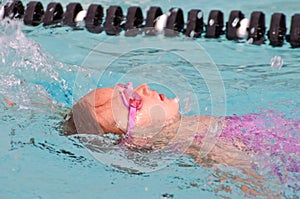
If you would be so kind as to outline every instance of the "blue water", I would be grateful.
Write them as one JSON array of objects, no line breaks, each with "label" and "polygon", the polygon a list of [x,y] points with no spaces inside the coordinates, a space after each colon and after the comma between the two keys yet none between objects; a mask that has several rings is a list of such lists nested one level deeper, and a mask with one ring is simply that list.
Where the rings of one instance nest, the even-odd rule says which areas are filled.
[{"label": "blue water", "polygon": [[[152,88],[156,88],[172,97],[178,89],[184,97],[186,85],[193,90],[192,101],[186,105],[182,102],[181,112],[185,114],[209,114],[216,113],[228,115],[236,114],[259,113],[263,110],[277,110],[287,118],[300,119],[300,80],[300,49],[291,49],[288,43],[279,48],[274,48],[266,44],[261,46],[251,45],[244,41],[239,42],[227,41],[223,35],[220,39],[209,39],[201,38],[192,41],[182,36],[177,38],[147,37],[140,35],[134,38],[127,38],[122,34],[117,37],[110,37],[104,34],[92,34],[84,30],[75,32],[69,28],[48,29],[41,26],[32,28],[17,22],[8,23],[3,22],[0,29],[1,58],[0,69],[0,125],[1,129],[0,150],[0,198],[183,198],[218,198],[223,197],[236,198],[245,197],[239,188],[242,183],[236,182],[235,176],[241,177],[246,185],[249,177],[243,174],[239,170],[221,165],[210,168],[198,166],[190,157],[182,157],[160,169],[144,173],[131,173],[119,167],[114,167],[99,162],[77,139],[61,136],[59,123],[75,101],[92,89],[99,86],[110,86],[119,81],[131,80],[137,84],[146,81],[150,83]],[[266,1],[262,2],[228,1],[150,1],[141,1],[101,1],[104,8],[114,4],[121,5],[125,13],[129,5],[140,5],[144,11],[148,6],[159,5],[165,11],[172,7],[181,7],[186,14],[189,9],[196,8],[203,9],[205,21],[211,9],[223,10],[226,22],[231,9],[240,9],[248,18],[253,10],[260,10],[266,14],[266,24],[268,28],[271,14],[276,11],[286,13],[288,32],[290,24],[290,17],[300,9],[298,1]],[[271,179],[266,185],[274,188],[282,198],[299,198],[299,173],[287,173],[285,184],[277,184]],[[270,67],[270,60],[274,55],[283,57],[284,65],[280,70]],[[211,76],[207,73],[197,73],[197,64],[204,65],[212,70],[217,69],[218,75]],[[212,83],[211,88],[217,89],[217,94],[225,92],[213,102],[215,96],[211,94],[207,81]],[[130,45],[137,47],[148,47],[152,42],[152,48],[136,48],[123,54],[118,54],[123,50],[130,49]],[[8,106],[4,98],[16,103],[13,107]],[[181,53],[196,61],[190,64]],[[86,9],[90,1],[81,1]],[[194,50],[186,49],[194,45],[200,46]],[[70,1],[62,1],[63,6],[67,5]],[[51,1],[43,1],[44,7]],[[232,192],[226,192],[224,188],[230,188]],[[224,182],[219,180],[226,175]],[[182,42],[182,47],[176,45]]]}]

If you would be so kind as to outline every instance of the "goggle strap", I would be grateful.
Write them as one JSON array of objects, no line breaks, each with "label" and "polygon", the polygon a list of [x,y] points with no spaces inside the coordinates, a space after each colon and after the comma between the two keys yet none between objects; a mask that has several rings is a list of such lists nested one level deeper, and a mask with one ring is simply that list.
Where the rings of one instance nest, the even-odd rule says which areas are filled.
[{"label": "goggle strap", "polygon": [[122,100],[125,107],[129,108],[130,106],[130,105],[127,100],[125,95],[124,92],[121,92]]},{"label": "goggle strap", "polygon": [[133,107],[130,107],[129,109],[129,113],[128,117],[130,118],[128,118],[127,131],[126,136],[130,138],[134,127],[135,127],[135,117],[137,109]]}]

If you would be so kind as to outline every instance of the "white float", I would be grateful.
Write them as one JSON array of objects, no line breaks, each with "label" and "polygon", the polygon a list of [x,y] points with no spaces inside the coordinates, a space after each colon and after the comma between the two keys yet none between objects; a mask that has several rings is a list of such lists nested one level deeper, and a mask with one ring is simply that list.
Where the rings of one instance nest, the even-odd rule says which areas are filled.
[{"label": "white float", "polygon": [[248,30],[246,29],[248,29],[250,24],[250,20],[247,18],[245,18],[240,21],[240,26],[237,30],[237,36],[241,39],[247,39],[248,35]]}]

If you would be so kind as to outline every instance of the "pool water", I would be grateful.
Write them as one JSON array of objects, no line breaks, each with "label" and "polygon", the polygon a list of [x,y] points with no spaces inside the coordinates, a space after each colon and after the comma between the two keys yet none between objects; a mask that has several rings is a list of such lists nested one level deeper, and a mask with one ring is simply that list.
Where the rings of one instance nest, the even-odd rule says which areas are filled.
[{"label": "pool water", "polygon": [[[277,132],[285,132],[299,140],[300,126],[294,124],[300,121],[300,62],[299,49],[292,49],[287,42],[282,47],[274,48],[266,44],[258,46],[249,44],[245,41],[234,42],[226,40],[224,35],[219,39],[208,39],[202,38],[190,40],[181,35],[175,38],[137,36],[133,38],[125,37],[123,33],[116,37],[107,36],[104,32],[100,34],[93,34],[83,30],[74,31],[66,27],[57,28],[29,27],[16,22],[1,22],[0,41],[1,45],[0,80],[0,125],[1,129],[0,150],[0,198],[189,198],[229,198],[254,197],[253,195],[245,195],[241,188],[245,185],[260,191],[264,190],[252,182],[256,180],[237,169],[223,165],[216,165],[212,168],[200,167],[192,158],[184,156],[159,169],[148,172],[133,172],[119,165],[111,166],[97,160],[94,155],[76,138],[62,136],[60,123],[65,115],[79,98],[95,87],[111,86],[118,82],[132,81],[136,84],[146,81],[151,83],[152,88],[156,88],[170,96],[178,95],[180,89],[182,97],[188,95],[187,89],[192,89],[194,94],[186,104],[184,100],[180,111],[185,114],[205,114],[244,115],[256,113],[266,117],[266,123],[276,125],[277,120],[287,125],[278,125]],[[102,6],[106,8],[110,5],[121,5],[124,12],[130,5],[138,5],[142,7],[144,16],[149,6],[159,5],[165,11],[172,7],[181,7],[186,15],[191,8],[203,9],[205,22],[211,9],[222,9],[226,21],[231,10],[240,9],[248,18],[252,11],[259,10],[266,14],[266,26],[269,27],[271,13],[282,12],[286,15],[288,32],[292,15],[299,12],[298,1],[266,1],[262,2],[228,1],[204,1],[200,2],[190,1],[129,1],[124,2],[112,1],[101,1]],[[266,177],[269,181],[262,183],[272,191],[264,193],[263,198],[272,193],[281,198],[300,198],[300,171],[285,171],[280,159],[267,156],[259,157],[266,158],[276,167],[277,173],[271,172],[268,165],[263,165],[257,169],[259,174]],[[223,87],[215,93],[225,93],[215,106],[222,105],[221,110],[214,109],[212,85],[214,81]],[[285,61],[281,69],[271,68],[270,62],[273,56],[279,56]],[[196,65],[206,65],[205,68],[212,71],[216,70],[217,74],[208,77],[206,72],[199,74]],[[292,154],[283,154],[294,159],[294,168],[300,168],[298,155]],[[90,1],[80,1],[85,9],[89,5]],[[188,54],[195,62],[191,63],[182,53]],[[70,2],[65,0],[60,2],[65,6]],[[44,7],[51,1],[43,1]]]}]

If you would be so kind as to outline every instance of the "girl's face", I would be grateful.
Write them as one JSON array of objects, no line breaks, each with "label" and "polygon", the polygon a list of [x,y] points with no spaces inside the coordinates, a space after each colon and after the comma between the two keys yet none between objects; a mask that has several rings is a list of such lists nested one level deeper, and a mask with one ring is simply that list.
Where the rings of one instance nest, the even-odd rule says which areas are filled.
[{"label": "girl's face", "polygon": [[[136,111],[135,119],[135,126],[134,128],[135,132],[158,132],[162,128],[168,123],[172,123],[175,119],[178,120],[179,116],[179,105],[178,100],[171,98],[166,98],[163,94],[159,94],[156,90],[150,90],[148,84],[142,84],[134,89],[137,94],[141,97],[142,103],[142,107]],[[124,105],[120,91],[117,87],[113,87],[109,88],[99,88],[85,96],[81,101],[85,101],[87,105],[91,104],[94,105],[90,108],[91,113],[95,114],[96,121],[102,126],[104,132],[116,132],[116,128],[126,132],[127,126],[129,119],[129,109]],[[79,112],[79,117],[81,116]]]},{"label": "girl's face", "polygon": [[147,126],[151,125],[160,124],[162,125],[171,120],[178,117],[179,115],[179,107],[178,100],[177,100],[173,98],[167,98],[164,94],[160,94],[155,90],[150,90],[148,85],[146,84],[142,84],[135,88],[135,91],[139,94],[142,99],[142,107],[141,109],[137,111],[136,118],[136,125],[141,127],[143,126]]}]

